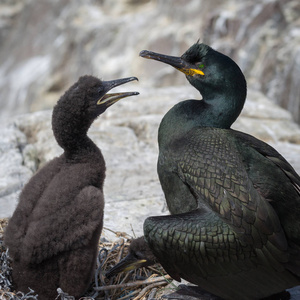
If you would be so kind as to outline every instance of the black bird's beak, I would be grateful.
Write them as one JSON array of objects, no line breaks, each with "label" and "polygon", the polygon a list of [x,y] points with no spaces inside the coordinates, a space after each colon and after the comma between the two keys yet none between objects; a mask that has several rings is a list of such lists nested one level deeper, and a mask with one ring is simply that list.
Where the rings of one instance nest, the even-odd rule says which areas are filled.
[{"label": "black bird's beak", "polygon": [[106,273],[106,277],[108,278],[113,276],[119,273],[124,272],[130,271],[141,267],[147,266],[149,265],[146,259],[139,259],[131,254],[129,254],[111,269]]},{"label": "black bird's beak", "polygon": [[102,81],[104,95],[97,101],[97,105],[101,105],[105,104],[106,107],[108,107],[115,103],[121,99],[127,97],[140,94],[137,92],[129,92],[115,93],[111,93],[107,94],[108,91],[117,86],[136,80],[138,81],[139,80],[135,77],[127,77],[129,78],[125,78],[108,81]]},{"label": "black bird's beak", "polygon": [[170,56],[153,52],[146,50],[142,50],[139,55],[144,58],[156,60],[170,65],[187,75],[189,76],[200,75],[204,75],[204,72],[196,67],[196,66],[187,62],[180,57]]}]

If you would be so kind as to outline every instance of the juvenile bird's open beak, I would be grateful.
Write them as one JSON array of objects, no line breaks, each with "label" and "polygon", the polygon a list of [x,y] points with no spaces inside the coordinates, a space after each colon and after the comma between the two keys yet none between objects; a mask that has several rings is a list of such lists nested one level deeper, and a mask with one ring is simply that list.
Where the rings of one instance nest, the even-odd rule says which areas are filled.
[{"label": "juvenile bird's open beak", "polygon": [[139,268],[147,265],[147,260],[145,259],[139,259],[135,257],[131,254],[129,254],[111,269],[106,273],[106,277],[112,277],[112,276],[122,272],[125,272]]},{"label": "juvenile bird's open beak", "polygon": [[107,108],[109,106],[110,106],[118,101],[123,98],[140,94],[137,92],[131,92],[111,93],[107,94],[108,91],[115,87],[126,83],[131,81],[138,80],[136,77],[127,77],[129,78],[125,78],[108,81],[102,81],[102,82],[104,89],[105,94],[97,101],[97,105],[101,105],[105,104]]},{"label": "juvenile bird's open beak", "polygon": [[189,76],[200,75],[204,75],[203,71],[199,69],[197,69],[195,65],[190,64],[182,59],[181,57],[170,56],[153,52],[146,50],[142,50],[139,55],[144,58],[151,59],[163,62],[172,66],[185,74]]}]

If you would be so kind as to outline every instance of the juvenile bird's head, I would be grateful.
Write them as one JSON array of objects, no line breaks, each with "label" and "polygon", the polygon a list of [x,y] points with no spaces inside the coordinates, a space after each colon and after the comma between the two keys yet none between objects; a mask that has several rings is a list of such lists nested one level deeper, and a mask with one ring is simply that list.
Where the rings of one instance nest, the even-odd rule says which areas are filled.
[{"label": "juvenile bird's head", "polygon": [[102,81],[95,77],[86,75],[79,78],[79,80],[68,89],[61,97],[54,108],[52,118],[52,126],[55,137],[59,145],[66,150],[66,149],[70,149],[83,137],[85,137],[88,130],[93,121],[109,107],[121,99],[127,97],[140,94],[137,92],[107,93],[113,88],[126,83],[138,79],[135,77],[131,77],[107,81]]},{"label": "juvenile bird's head", "polygon": [[107,81],[102,81],[95,77],[86,75],[79,78],[77,82],[69,88],[61,98],[58,103],[58,107],[61,102],[68,104],[69,112],[74,111],[74,115],[78,115],[82,114],[82,118],[89,117],[90,119],[94,119],[105,111],[109,107],[121,99],[127,97],[134,95],[138,95],[140,93],[136,92],[108,93],[111,89],[118,86],[129,82],[137,79],[136,77],[132,77]]}]

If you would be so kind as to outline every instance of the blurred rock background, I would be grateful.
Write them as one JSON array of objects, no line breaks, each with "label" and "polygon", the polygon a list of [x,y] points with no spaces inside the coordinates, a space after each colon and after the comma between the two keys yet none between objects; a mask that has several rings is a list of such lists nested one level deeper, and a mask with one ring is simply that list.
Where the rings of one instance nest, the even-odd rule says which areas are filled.
[{"label": "blurred rock background", "polygon": [[172,55],[180,55],[199,39],[233,58],[244,72],[248,82],[248,98],[242,115],[235,124],[233,128],[253,134],[271,144],[289,160],[296,170],[300,171],[300,128],[300,2],[296,0],[259,0],[255,1],[221,0],[68,0],[0,0],[0,214],[1,218],[10,216],[17,202],[18,192],[35,171],[47,161],[62,152],[52,137],[51,124],[51,109],[63,92],[83,74],[92,74],[105,80],[136,75],[141,80],[119,88],[123,90],[137,90],[141,95],[120,101],[96,121],[89,133],[103,151],[107,164],[105,226],[113,230],[131,232],[131,227],[137,235],[141,234],[144,217],[163,213],[164,199],[156,173],[157,145],[156,137],[158,126],[162,117],[172,105],[183,99],[201,97],[188,83],[183,74],[166,65],[140,58],[139,51],[146,49]]}]

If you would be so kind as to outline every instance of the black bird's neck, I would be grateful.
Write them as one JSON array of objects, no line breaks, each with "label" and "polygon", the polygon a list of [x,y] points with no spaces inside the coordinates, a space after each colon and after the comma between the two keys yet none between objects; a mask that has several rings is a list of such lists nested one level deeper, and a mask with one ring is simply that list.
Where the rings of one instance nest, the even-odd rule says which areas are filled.
[{"label": "black bird's neck", "polygon": [[93,121],[84,118],[79,114],[74,113],[76,112],[61,110],[59,104],[54,108],[52,120],[52,124],[53,132],[58,144],[64,149],[64,152],[67,159],[77,161],[87,157],[88,154],[94,153],[99,151],[98,147],[94,143],[87,135],[88,130]]},{"label": "black bird's neck", "polygon": [[160,149],[168,145],[173,141],[181,137],[183,137],[192,129],[196,127],[211,127],[229,129],[239,115],[243,107],[245,100],[245,94],[238,95],[235,94],[231,95],[215,95],[211,99],[195,100],[186,100],[177,104],[167,112],[162,121],[159,128],[158,139]]}]

